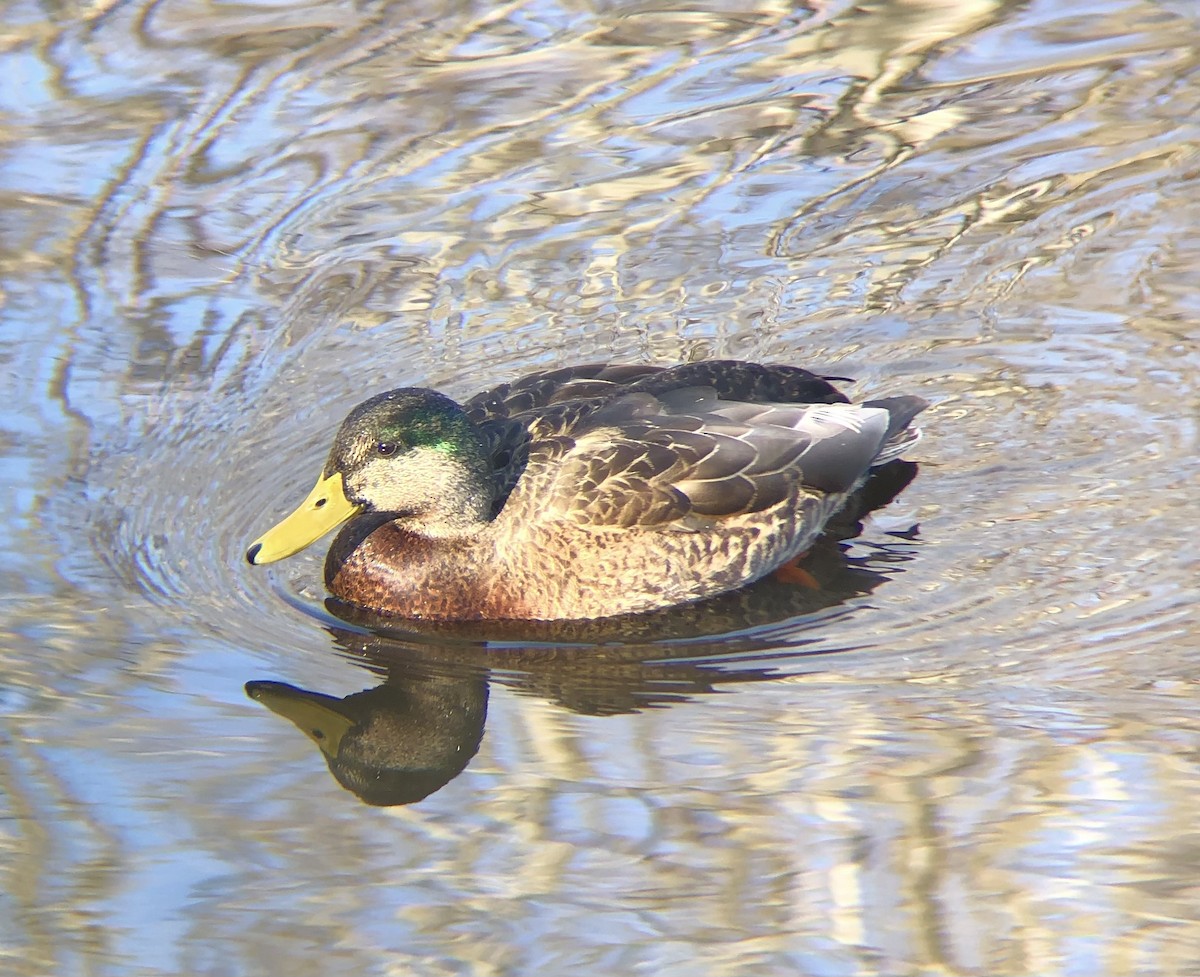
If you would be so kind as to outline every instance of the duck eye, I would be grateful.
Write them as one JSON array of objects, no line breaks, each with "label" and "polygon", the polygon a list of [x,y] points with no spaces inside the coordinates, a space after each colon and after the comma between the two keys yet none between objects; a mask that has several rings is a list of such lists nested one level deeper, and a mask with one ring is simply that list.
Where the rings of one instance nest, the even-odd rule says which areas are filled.
[{"label": "duck eye", "polygon": [[395,454],[397,447],[396,443],[392,442],[379,442],[376,447],[377,453],[381,456],[387,457]]}]

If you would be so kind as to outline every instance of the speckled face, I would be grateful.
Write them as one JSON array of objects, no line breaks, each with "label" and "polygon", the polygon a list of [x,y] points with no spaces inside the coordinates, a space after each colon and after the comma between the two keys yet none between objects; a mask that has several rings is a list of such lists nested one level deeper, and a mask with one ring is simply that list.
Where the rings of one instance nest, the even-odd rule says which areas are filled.
[{"label": "speckled face", "polygon": [[406,518],[413,530],[433,536],[460,535],[474,530],[490,516],[493,490],[488,465],[478,433],[460,406],[434,391],[406,387],[378,395],[356,407],[341,426],[320,479],[298,508],[249,547],[246,559],[252,564],[271,562],[293,554],[352,517],[368,510]]},{"label": "speckled face", "polygon": [[428,531],[435,533],[469,514],[471,519],[491,503],[490,471],[478,433],[460,406],[440,393],[420,388],[400,388],[373,397],[356,407],[341,425],[324,470],[324,478],[341,474],[346,500],[360,509],[420,518]]},{"label": "speckled face", "polygon": [[458,404],[437,392],[415,388],[400,388],[373,397],[359,405],[347,416],[336,437],[324,470],[325,477],[341,471],[345,480],[347,494],[354,502],[382,509],[379,493],[383,486],[399,477],[398,472],[408,469],[418,460],[413,452],[469,461],[480,452],[478,440],[469,421]]}]

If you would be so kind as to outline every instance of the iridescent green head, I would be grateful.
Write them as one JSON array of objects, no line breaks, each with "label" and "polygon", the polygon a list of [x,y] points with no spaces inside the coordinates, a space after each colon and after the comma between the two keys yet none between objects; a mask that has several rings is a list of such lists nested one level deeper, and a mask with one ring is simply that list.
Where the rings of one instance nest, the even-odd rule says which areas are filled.
[{"label": "iridescent green head", "polygon": [[385,501],[399,482],[412,482],[414,473],[407,468],[416,462],[422,469],[442,458],[447,463],[486,470],[484,450],[474,425],[456,402],[436,391],[419,388],[400,388],[374,396],[353,409],[343,422],[336,436],[323,472],[325,478],[339,471],[345,480],[348,498],[376,511],[401,512],[408,506]]},{"label": "iridescent green head", "polygon": [[493,493],[489,461],[476,428],[459,405],[438,392],[420,388],[399,388],[373,397],[354,408],[341,425],[318,483],[301,506],[252,545],[246,555],[253,565],[276,560],[297,552],[348,518],[364,511],[392,514],[415,532],[437,537],[465,536],[477,531],[490,517]]}]

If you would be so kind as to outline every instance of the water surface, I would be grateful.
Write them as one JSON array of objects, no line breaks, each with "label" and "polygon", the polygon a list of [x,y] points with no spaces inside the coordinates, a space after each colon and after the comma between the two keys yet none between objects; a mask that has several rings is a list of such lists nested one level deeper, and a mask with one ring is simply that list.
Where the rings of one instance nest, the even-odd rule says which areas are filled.
[{"label": "water surface", "polygon": [[[0,34],[0,355],[10,397],[0,411],[2,538],[0,972],[22,974],[781,974],[1185,975],[1200,961],[1199,630],[1195,616],[1200,269],[1200,20],[1185,2],[579,3],[116,3],[49,5],[16,0]],[[421,383],[460,397],[523,372],[585,360],[669,362],[711,356],[795,363],[851,378],[850,395],[914,393],[930,399],[916,480],[856,538],[818,553],[819,593],[758,593],[744,605],[599,633],[369,634],[325,609],[318,550],[267,570],[244,565],[245,545],[306,493],[344,412],[376,389]],[[327,765],[315,742],[269,707],[309,691],[356,760]],[[363,769],[397,790],[360,800]]]}]

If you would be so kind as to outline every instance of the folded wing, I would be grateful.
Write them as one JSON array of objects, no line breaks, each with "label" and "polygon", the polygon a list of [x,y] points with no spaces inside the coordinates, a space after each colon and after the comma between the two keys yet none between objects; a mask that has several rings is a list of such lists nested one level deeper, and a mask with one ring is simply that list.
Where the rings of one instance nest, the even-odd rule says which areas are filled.
[{"label": "folded wing", "polygon": [[849,492],[881,456],[887,456],[889,439],[903,437],[908,420],[924,404],[917,398],[897,398],[885,405],[752,403],[722,400],[712,387],[687,386],[655,394],[629,392],[566,425],[546,424],[531,441],[525,471],[508,504],[523,518],[562,520],[595,528],[639,526],[693,530],[725,518],[764,511],[805,491],[833,494]]}]

